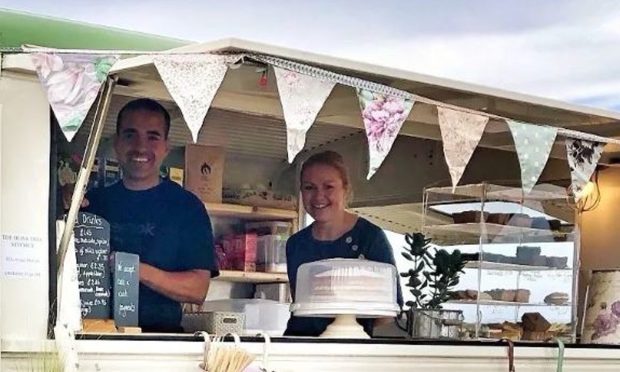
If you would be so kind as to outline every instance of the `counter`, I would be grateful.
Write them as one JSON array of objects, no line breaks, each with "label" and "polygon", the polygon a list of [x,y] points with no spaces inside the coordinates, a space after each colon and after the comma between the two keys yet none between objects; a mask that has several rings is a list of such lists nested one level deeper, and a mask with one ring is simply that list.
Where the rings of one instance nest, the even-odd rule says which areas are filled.
[{"label": "counter", "polygon": [[[269,349],[269,369],[278,372],[347,372],[351,371],[370,372],[415,371],[503,372],[507,370],[506,347],[496,342],[480,342],[458,343],[414,341],[392,339],[348,340],[297,338],[274,338]],[[77,346],[80,362],[80,371],[105,372],[119,371],[146,372],[156,371],[199,372],[198,364],[202,359],[203,343],[196,337],[176,335],[162,336],[132,335],[106,336],[77,340]],[[595,345],[567,345],[563,372],[620,371],[620,348],[611,346],[603,347]],[[3,340],[1,357],[2,371],[30,371],[37,354],[41,360],[44,350],[53,350],[53,341],[38,343],[15,340]],[[556,372],[557,346],[544,344],[516,344],[515,351],[516,371],[539,372]],[[257,355],[256,365],[260,366],[263,350],[263,340],[255,338],[243,338],[243,345],[247,350]]]}]

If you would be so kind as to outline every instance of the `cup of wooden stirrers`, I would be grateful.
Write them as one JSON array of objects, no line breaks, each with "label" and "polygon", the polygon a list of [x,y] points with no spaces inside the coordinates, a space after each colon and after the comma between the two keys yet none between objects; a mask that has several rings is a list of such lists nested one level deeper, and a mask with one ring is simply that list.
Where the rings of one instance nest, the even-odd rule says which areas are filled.
[{"label": "cup of wooden stirrers", "polygon": [[[201,370],[211,372],[243,372],[253,361],[255,357],[240,346],[240,338],[237,334],[231,333],[221,336],[214,336],[213,341],[207,332],[196,333],[204,337],[205,341],[203,361],[200,365]],[[230,335],[235,342],[226,342],[224,338]]]}]

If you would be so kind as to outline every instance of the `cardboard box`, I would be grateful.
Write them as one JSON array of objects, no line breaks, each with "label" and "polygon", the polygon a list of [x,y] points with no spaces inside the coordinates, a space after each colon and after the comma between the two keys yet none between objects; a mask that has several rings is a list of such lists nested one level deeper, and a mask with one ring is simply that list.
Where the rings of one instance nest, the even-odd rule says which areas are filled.
[{"label": "cardboard box", "polygon": [[297,200],[295,196],[276,193],[271,191],[241,190],[225,189],[223,198],[224,202],[243,205],[291,210],[297,210]]},{"label": "cardboard box", "polygon": [[185,149],[185,188],[195,194],[198,198],[204,202],[221,203],[222,199],[223,170],[225,157],[224,149],[217,147],[188,144]]}]

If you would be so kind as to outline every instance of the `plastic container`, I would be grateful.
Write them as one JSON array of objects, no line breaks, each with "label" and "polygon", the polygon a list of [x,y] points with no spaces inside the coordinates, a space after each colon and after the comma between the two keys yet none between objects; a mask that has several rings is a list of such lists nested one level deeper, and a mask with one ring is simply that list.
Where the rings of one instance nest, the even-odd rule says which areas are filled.
[{"label": "plastic container", "polygon": [[268,283],[266,284],[256,284],[255,289],[254,298],[259,299],[271,300],[276,301],[282,303],[291,303],[291,297],[290,288],[288,283]]},{"label": "plastic container", "polygon": [[296,289],[296,302],[291,306],[291,310],[297,315],[304,316],[325,316],[341,314],[351,314],[370,317],[383,316],[390,317],[396,315],[400,309],[397,303],[397,269],[393,265],[360,259],[330,259],[302,264],[298,270]]},{"label": "plastic container", "polygon": [[267,235],[281,235],[287,238],[291,235],[292,223],[288,222],[278,221],[263,221],[259,222],[253,222],[245,224],[245,228],[246,232],[255,232],[258,236]]},{"label": "plastic container", "polygon": [[266,235],[257,237],[256,262],[257,271],[271,272],[276,273],[287,273],[286,254],[286,245],[287,237],[282,235]]},{"label": "plastic container", "polygon": [[290,304],[286,303],[268,302],[256,302],[246,304],[245,309],[246,322],[244,332],[245,335],[255,335],[260,332],[264,332],[272,336],[281,336],[285,331],[290,314]]}]

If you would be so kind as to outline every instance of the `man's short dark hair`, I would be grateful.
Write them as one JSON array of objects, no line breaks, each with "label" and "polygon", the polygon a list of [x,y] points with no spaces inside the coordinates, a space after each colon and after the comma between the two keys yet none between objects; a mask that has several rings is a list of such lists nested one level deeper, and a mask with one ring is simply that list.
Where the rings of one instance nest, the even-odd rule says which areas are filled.
[{"label": "man's short dark hair", "polygon": [[138,111],[142,110],[160,114],[164,117],[165,127],[165,131],[164,135],[167,140],[170,128],[170,116],[168,112],[161,104],[156,101],[152,99],[146,98],[139,98],[141,99],[136,99],[129,102],[120,110],[117,117],[116,126],[116,134],[119,135],[120,133],[120,127],[123,116],[130,112]]}]

